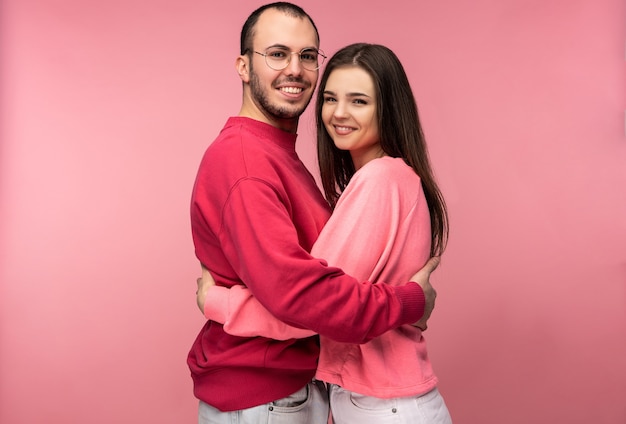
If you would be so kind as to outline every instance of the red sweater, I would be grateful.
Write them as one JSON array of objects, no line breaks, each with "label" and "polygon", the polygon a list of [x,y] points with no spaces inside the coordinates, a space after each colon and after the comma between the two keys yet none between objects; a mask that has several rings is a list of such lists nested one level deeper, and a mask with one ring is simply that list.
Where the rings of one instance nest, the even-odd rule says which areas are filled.
[{"label": "red sweater", "polygon": [[[220,286],[245,285],[272,315],[291,325],[309,329],[335,340],[352,343],[364,343],[392,328],[418,321],[423,313],[424,299],[422,289],[414,282],[400,287],[360,282],[322,260],[311,257],[309,252],[330,215],[330,211],[311,175],[299,159],[295,150],[296,136],[250,118],[232,117],[207,151],[200,165],[192,195],[191,212],[192,233],[197,257],[211,272]],[[319,352],[319,341],[317,337],[279,341],[261,337],[244,338],[226,334],[221,324],[208,321],[195,340],[188,357],[196,397],[221,410],[235,410],[247,408],[285,397],[305,385],[315,374]]]}]

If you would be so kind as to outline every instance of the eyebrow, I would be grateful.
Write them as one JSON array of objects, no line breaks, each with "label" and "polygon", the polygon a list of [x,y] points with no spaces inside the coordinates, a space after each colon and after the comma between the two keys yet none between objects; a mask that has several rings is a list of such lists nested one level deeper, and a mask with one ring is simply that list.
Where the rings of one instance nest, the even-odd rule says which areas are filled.
[{"label": "eyebrow", "polygon": [[[288,46],[280,44],[274,44],[267,47],[266,46],[266,50],[271,48],[275,48],[285,50],[291,51],[291,47],[290,49]],[[312,47],[305,47],[299,50],[300,51],[306,50],[309,49],[318,50],[318,48],[316,47],[310,46]]]},{"label": "eyebrow", "polygon": [[[351,93],[347,93],[347,97],[366,97],[370,98],[373,97],[369,95],[364,93],[356,92],[349,92]],[[335,92],[328,90],[326,90],[322,93],[336,96],[337,95]]]}]

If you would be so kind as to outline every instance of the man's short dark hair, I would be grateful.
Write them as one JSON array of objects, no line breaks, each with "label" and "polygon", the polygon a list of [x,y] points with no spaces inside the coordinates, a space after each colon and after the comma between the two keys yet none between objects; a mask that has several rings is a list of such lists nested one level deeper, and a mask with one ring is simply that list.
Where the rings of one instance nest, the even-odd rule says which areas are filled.
[{"label": "man's short dark hair", "polygon": [[255,10],[248,18],[244,24],[241,32],[240,45],[240,54],[243,55],[252,49],[252,41],[254,34],[254,28],[260,16],[265,10],[272,9],[278,10],[290,16],[298,18],[306,18],[310,21],[314,28],[317,36],[317,40],[319,45],[319,34],[316,26],[311,17],[300,7],[294,4],[287,2],[276,2],[264,5]]}]

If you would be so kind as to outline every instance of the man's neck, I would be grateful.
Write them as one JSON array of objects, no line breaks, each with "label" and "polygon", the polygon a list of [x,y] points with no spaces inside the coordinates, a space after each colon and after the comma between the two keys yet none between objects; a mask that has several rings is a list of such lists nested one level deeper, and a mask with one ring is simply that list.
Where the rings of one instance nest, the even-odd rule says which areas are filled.
[{"label": "man's neck", "polygon": [[245,117],[259,121],[275,127],[284,131],[291,133],[297,133],[297,129],[299,120],[298,118],[282,119],[277,119],[274,117],[268,116],[257,109],[248,107],[244,104],[239,112],[239,116]]}]

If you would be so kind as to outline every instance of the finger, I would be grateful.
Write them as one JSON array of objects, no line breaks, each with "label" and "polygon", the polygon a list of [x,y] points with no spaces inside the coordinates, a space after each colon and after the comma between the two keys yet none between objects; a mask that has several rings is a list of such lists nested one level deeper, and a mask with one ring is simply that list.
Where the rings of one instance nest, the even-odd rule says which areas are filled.
[{"label": "finger", "polygon": [[212,275],[210,273],[208,269],[203,267],[202,274],[202,278],[206,280],[210,280],[212,279]]},{"label": "finger", "polygon": [[434,256],[436,257],[431,257],[424,267],[424,269],[427,269],[429,273],[431,273],[439,266],[441,258],[438,256]]}]

